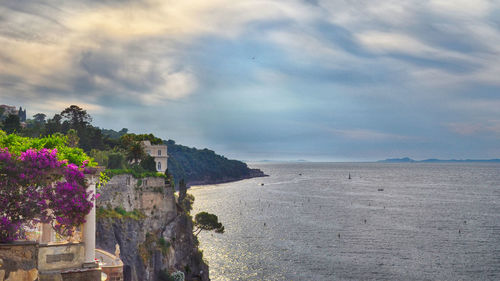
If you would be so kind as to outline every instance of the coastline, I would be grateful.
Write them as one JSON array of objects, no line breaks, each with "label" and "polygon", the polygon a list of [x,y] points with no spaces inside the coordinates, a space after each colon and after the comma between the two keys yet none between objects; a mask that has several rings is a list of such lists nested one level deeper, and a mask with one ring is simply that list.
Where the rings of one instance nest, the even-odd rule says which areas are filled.
[{"label": "coastline", "polygon": [[263,177],[267,177],[270,176],[266,174],[259,169],[250,169],[250,173],[247,175],[239,177],[230,177],[214,180],[209,179],[205,180],[194,181],[190,181],[186,183],[187,187],[189,188],[192,186],[196,186],[211,185],[218,184],[235,182],[248,179],[255,178]]}]

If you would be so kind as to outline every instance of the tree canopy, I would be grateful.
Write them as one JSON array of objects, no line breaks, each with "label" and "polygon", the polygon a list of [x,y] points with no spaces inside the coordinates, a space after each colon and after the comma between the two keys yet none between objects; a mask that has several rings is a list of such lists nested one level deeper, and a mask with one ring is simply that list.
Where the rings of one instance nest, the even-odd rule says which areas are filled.
[{"label": "tree canopy", "polygon": [[211,231],[215,231],[217,233],[224,233],[224,226],[218,221],[218,217],[214,214],[213,214],[206,212],[201,212],[197,214],[196,214],[195,218],[194,223],[197,228],[194,232],[196,236],[197,235],[203,230]]}]

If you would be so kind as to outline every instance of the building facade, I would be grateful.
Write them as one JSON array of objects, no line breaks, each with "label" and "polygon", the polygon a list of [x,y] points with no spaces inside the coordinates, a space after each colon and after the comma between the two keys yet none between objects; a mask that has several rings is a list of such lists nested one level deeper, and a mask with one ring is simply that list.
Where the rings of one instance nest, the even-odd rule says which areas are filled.
[{"label": "building facade", "polygon": [[2,104],[4,105],[0,105],[0,119],[3,119],[10,115],[15,115],[19,116],[20,122],[26,122],[26,109],[23,110],[21,106],[18,110],[15,106],[6,105]]},{"label": "building facade", "polygon": [[153,145],[148,141],[142,141],[142,144],[146,153],[154,158],[156,166],[156,170],[159,172],[164,173],[167,169],[168,157],[167,150],[167,146],[165,145]]}]

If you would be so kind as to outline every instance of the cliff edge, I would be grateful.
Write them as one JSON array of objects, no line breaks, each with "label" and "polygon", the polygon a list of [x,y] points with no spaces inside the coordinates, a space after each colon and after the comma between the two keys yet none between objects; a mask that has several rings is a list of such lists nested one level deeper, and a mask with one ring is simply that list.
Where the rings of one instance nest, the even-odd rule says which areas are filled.
[{"label": "cliff edge", "polygon": [[164,178],[158,177],[150,177],[136,180],[132,175],[125,174],[114,176],[100,191],[101,195],[97,201],[97,220],[96,241],[97,247],[110,252],[114,252],[116,243],[120,246],[120,256],[124,264],[124,281],[145,281],[162,280],[166,274],[178,271],[184,272],[187,280],[209,281],[208,265],[202,260],[202,254],[198,249],[198,242],[193,233],[193,227],[191,217],[184,213],[182,209],[176,202],[172,188],[165,185]]}]

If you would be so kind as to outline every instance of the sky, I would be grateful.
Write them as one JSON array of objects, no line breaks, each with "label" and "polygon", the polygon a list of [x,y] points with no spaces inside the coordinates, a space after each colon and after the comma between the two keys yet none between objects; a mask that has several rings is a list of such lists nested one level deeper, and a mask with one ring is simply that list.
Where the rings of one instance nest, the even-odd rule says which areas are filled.
[{"label": "sky", "polygon": [[230,158],[252,160],[368,161],[396,157],[459,159],[479,159],[500,158],[500,0],[474,0],[384,0],[188,0],[178,1],[156,0],[81,0],[67,1],[37,0],[0,1],[0,103],[27,108],[28,117],[40,112],[52,116],[74,103],[89,111],[95,126],[117,130],[128,128],[130,132],[149,133],[184,145],[211,149]]}]

